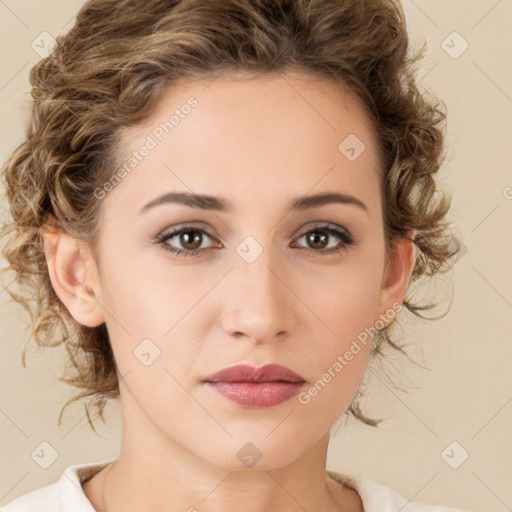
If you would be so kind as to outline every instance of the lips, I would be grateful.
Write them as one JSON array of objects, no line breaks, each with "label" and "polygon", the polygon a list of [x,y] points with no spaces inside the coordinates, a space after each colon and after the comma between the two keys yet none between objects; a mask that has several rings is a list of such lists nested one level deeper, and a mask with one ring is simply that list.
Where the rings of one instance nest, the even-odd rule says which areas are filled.
[{"label": "lips", "polygon": [[281,365],[269,364],[261,367],[255,367],[248,365],[238,365],[226,368],[207,377],[203,381],[206,386],[239,405],[250,408],[260,408],[274,406],[288,400],[300,392],[306,381],[300,375]]},{"label": "lips", "polygon": [[204,379],[205,382],[251,382],[256,383],[281,381],[286,382],[306,382],[301,376],[284,366],[276,364],[269,364],[261,367],[255,367],[248,365],[238,365],[226,368],[216,373],[211,375]]}]

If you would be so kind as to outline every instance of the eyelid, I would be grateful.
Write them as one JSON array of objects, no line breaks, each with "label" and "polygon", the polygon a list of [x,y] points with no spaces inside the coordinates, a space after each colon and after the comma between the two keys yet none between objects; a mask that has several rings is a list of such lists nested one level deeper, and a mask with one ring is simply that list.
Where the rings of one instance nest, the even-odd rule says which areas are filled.
[{"label": "eyelid", "polygon": [[357,244],[357,239],[346,229],[340,226],[327,223],[320,223],[322,224],[310,227],[304,231],[299,236],[294,238],[294,247],[298,241],[310,232],[319,231],[327,232],[330,237],[335,237],[340,240],[341,246],[322,250],[305,247],[300,247],[304,250],[310,253],[322,254],[325,255],[339,253]]},{"label": "eyelid", "polygon": [[[210,231],[202,227],[195,225],[183,225],[183,226],[166,229],[161,232],[154,237],[154,241],[164,243],[166,241],[183,232],[190,231],[196,231],[206,235],[214,241],[219,241],[218,237],[214,236]],[[208,249],[200,249],[195,252],[202,252]],[[192,253],[195,251],[185,251]]]},{"label": "eyelid", "polygon": [[297,235],[293,234],[296,236],[300,233],[304,234],[310,231],[315,229],[326,228],[330,228],[338,230],[347,234],[351,238],[355,241],[355,237],[353,236],[351,231],[342,225],[333,222],[327,221],[312,221],[303,225],[296,231]]},{"label": "eyelid", "polygon": [[[313,225],[309,226],[309,223],[303,225],[294,232],[292,236],[294,238],[300,237],[314,229],[325,228],[332,228],[340,231],[344,233],[356,243],[357,239],[346,227],[327,221],[313,221]],[[181,226],[179,225],[164,229],[155,236],[154,239],[160,239],[168,236],[177,234],[187,229],[199,231],[206,234],[213,239],[219,241],[219,238],[213,235],[208,228],[202,227],[208,225],[203,222],[197,224],[193,223],[188,223]]]},{"label": "eyelid", "polygon": [[182,226],[167,228],[160,232],[156,237],[165,237],[169,235],[174,235],[182,232],[187,230],[200,232],[205,233],[212,238],[216,238],[209,230],[201,226],[195,225],[187,225]]},{"label": "eyelid", "polygon": [[[299,230],[300,234],[293,236],[293,247],[298,247],[304,252],[310,255],[317,256],[327,256],[335,254],[341,254],[357,244],[358,240],[344,227],[327,221],[314,221],[313,225],[307,227],[303,225]],[[195,250],[179,249],[165,242],[184,232],[188,231],[195,231],[207,236],[215,243],[221,241],[207,229],[192,223],[189,223],[181,226],[175,226],[162,231],[154,237],[153,242],[161,245],[164,250],[179,257],[186,257],[201,256],[214,250],[215,246]],[[297,241],[311,232],[316,230],[328,232],[329,236],[338,238],[340,242],[337,247],[325,249],[314,249],[297,245]]]}]

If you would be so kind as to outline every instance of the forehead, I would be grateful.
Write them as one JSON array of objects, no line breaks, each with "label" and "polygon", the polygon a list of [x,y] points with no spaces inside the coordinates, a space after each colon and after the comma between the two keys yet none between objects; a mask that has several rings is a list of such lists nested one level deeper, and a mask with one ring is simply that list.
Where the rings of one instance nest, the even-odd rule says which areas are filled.
[{"label": "forehead", "polygon": [[[133,165],[126,180],[142,199],[164,188],[224,196],[236,193],[240,198],[244,193],[248,198],[271,194],[273,190],[287,191],[295,197],[317,187],[323,190],[341,188],[348,193],[365,188],[368,202],[375,193],[379,174],[378,146],[372,124],[358,98],[349,90],[331,82],[296,74],[276,74],[253,76],[241,73],[209,79],[198,79],[168,86],[152,113],[142,124],[125,129],[121,134],[120,163],[125,165],[131,157]],[[144,156],[135,162],[133,154],[145,146]]]},{"label": "forehead", "polygon": [[[211,78],[183,79],[179,82],[168,85],[155,108],[142,124],[124,130],[122,140],[127,143],[154,130],[157,140],[173,131],[173,137],[179,136],[178,125],[195,124],[196,128],[207,127],[209,121],[215,123],[216,129],[210,135],[243,127],[255,135],[262,135],[261,126],[270,134],[273,126],[286,128],[290,132],[307,126],[312,137],[316,132],[323,136],[328,129],[341,135],[349,128],[362,139],[366,139],[372,145],[376,142],[372,119],[362,101],[349,87],[338,81],[319,78],[303,72],[250,74],[246,71],[239,71]],[[162,123],[167,125],[167,130],[163,127],[163,133],[157,129]],[[180,123],[184,118],[192,118],[192,122]],[[188,107],[193,102],[193,108]]]}]

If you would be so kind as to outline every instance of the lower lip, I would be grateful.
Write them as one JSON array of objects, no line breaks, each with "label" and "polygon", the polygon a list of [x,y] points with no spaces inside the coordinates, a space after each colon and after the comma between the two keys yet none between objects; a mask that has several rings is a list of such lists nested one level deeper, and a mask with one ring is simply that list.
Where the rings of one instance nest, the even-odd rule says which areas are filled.
[{"label": "lower lip", "polygon": [[290,399],[298,394],[305,383],[303,382],[293,382],[276,381],[272,382],[257,383],[243,382],[206,382],[210,387],[223,396],[242,406],[253,408],[261,408],[274,406],[284,402]]}]

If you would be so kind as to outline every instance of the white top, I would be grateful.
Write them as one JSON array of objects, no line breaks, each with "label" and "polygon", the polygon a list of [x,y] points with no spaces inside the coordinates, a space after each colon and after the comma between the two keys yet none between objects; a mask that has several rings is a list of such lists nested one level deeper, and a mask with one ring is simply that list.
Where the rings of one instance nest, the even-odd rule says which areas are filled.
[{"label": "white top", "polygon": [[[58,481],[27,493],[0,507],[0,512],[96,512],[85,494],[81,484],[109,464],[111,460],[68,466]],[[451,507],[426,505],[414,502],[410,502],[394,491],[375,482],[366,476],[358,474],[341,474],[336,472],[328,471],[329,475],[355,489],[359,494],[363,503],[365,512],[469,512]]]}]

